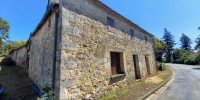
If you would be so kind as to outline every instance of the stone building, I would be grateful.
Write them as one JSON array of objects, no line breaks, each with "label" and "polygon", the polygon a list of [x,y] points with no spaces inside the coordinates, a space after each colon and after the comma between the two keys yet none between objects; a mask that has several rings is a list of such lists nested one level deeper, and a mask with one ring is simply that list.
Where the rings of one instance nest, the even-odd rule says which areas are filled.
[{"label": "stone building", "polygon": [[[118,89],[129,84],[145,78],[156,73],[155,58],[153,47],[153,35],[138,26],[111,9],[99,1],[97,0],[49,0],[46,13],[37,27],[31,35],[25,47],[17,49],[17,53],[13,53],[15,50],[10,53],[10,55],[21,55],[26,58],[24,59],[26,72],[40,90],[46,87],[53,87],[60,100],[83,99],[91,99]],[[12,59],[20,64],[23,60],[16,60],[20,57],[13,57]],[[22,48],[24,52],[21,52]]]}]

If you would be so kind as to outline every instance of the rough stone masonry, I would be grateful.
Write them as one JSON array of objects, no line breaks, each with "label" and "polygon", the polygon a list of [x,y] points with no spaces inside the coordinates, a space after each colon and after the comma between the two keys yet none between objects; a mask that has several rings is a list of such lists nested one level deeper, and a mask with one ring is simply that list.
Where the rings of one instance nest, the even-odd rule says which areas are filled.
[{"label": "rough stone masonry", "polygon": [[[109,8],[98,0],[49,0],[49,5],[52,3],[58,3],[60,7],[56,10],[59,10],[58,26],[57,47],[56,66],[55,91],[59,98],[61,100],[93,99],[102,95],[118,89],[136,81],[138,79],[143,79],[156,73],[155,58],[153,47],[153,35],[147,32],[143,29]],[[46,87],[51,87],[52,81],[53,46],[55,18],[55,14],[47,9],[47,12],[34,32],[30,35],[28,46],[31,50],[26,50],[28,58],[28,75],[39,88],[41,90]],[[18,61],[16,56],[13,60]],[[12,51],[9,55],[13,55]]]}]

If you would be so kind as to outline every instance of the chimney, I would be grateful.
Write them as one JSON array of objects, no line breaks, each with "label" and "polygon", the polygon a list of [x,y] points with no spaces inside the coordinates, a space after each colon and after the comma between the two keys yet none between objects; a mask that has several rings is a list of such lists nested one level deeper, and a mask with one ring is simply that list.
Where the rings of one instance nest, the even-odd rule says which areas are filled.
[{"label": "chimney", "polygon": [[48,5],[55,3],[58,4],[59,2],[59,0],[48,0]]}]

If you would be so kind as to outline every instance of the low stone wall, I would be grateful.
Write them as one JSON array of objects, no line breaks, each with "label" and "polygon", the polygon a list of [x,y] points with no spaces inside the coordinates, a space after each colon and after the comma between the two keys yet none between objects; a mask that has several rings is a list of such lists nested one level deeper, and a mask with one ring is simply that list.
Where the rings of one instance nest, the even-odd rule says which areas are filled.
[{"label": "low stone wall", "polygon": [[11,58],[16,64],[18,66],[25,68],[25,64],[26,54],[26,49],[27,47],[26,46],[22,46],[22,47],[15,49],[12,50],[9,54],[9,55]]}]

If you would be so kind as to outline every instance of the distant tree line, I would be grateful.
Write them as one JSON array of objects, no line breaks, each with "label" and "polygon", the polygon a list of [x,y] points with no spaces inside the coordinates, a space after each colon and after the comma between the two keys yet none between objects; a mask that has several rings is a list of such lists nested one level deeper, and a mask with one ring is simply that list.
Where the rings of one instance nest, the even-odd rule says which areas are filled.
[{"label": "distant tree line", "polygon": [[[180,38],[180,46],[181,44],[180,48],[173,49],[176,44],[174,38],[174,37],[165,27],[164,32],[164,34],[161,40],[160,40],[155,37],[154,38],[153,40],[155,52],[156,58],[156,60],[160,62],[173,63],[188,64],[192,64],[192,65],[196,64],[200,64],[200,36],[198,36],[195,42],[196,42],[196,45],[194,49],[192,49],[191,44],[192,44],[192,40],[187,36],[183,33],[181,37]],[[197,52],[194,52],[194,50],[197,50]],[[197,29],[200,30],[200,27]]]},{"label": "distant tree line", "polygon": [[0,55],[3,55],[9,53],[12,49],[20,47],[26,44],[26,41],[10,41],[9,38],[9,30],[10,26],[8,24],[7,20],[5,20],[1,18],[0,19]]}]

